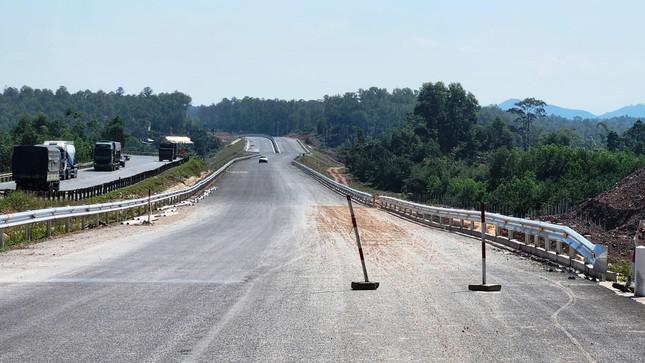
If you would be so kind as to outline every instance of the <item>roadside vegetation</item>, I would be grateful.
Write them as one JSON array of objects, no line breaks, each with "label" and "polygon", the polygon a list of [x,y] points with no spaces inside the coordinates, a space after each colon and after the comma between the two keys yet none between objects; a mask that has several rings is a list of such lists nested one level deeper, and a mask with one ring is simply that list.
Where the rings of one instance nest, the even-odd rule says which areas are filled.
[{"label": "roadside vegetation", "polygon": [[[385,195],[399,198],[404,197],[399,193],[385,191],[377,189],[352,177],[347,168],[340,162],[336,160],[333,154],[326,150],[321,150],[316,147],[309,146],[310,154],[301,154],[296,160],[301,163],[332,179],[352,187],[352,188],[369,193],[381,195]],[[343,179],[339,181],[339,175]]]},{"label": "roadside vegetation", "polygon": [[523,216],[532,211],[565,204],[572,205],[606,190],[619,180],[645,164],[645,126],[638,120],[617,139],[618,146],[586,147],[577,145],[575,133],[565,129],[541,135],[535,125],[543,113],[543,102],[533,99],[523,100],[510,114],[515,120],[510,123],[498,117],[486,124],[478,123],[480,107],[475,97],[457,84],[445,85],[441,82],[424,84],[413,112],[408,115],[402,125],[379,137],[366,137],[359,130],[338,151],[354,178],[378,189],[404,194],[407,198],[422,202],[440,200],[445,204],[461,207],[473,207],[480,201],[485,201],[510,214]]},{"label": "roadside vegetation", "polygon": [[322,152],[318,149],[314,147],[309,147],[310,154],[303,154],[296,159],[303,164],[329,177],[333,176],[329,173],[329,169],[339,167],[343,167],[343,164],[335,160],[333,156],[326,154]]}]

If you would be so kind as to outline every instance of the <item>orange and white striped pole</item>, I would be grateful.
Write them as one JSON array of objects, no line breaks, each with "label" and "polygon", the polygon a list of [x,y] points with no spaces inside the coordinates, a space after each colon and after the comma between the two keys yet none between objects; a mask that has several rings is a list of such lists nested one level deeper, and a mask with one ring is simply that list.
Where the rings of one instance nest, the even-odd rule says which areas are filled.
[{"label": "orange and white striped pole", "polygon": [[351,196],[347,194],[346,198],[347,198],[352,224],[354,231],[362,267],[364,277],[364,281],[350,283],[353,290],[376,290],[380,284],[377,282],[370,282],[368,276],[367,270],[358,229],[355,215],[352,204]]}]

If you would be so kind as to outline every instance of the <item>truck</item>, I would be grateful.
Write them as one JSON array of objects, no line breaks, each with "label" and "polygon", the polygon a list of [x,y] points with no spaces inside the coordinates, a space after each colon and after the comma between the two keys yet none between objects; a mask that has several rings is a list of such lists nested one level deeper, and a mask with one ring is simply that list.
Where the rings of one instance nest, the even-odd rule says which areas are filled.
[{"label": "truck", "polygon": [[102,170],[113,171],[118,169],[124,164],[121,153],[121,143],[114,141],[99,141],[95,143],[94,152],[94,156],[93,160],[94,170]]},{"label": "truck", "polygon": [[176,143],[168,142],[163,142],[159,144],[159,161],[170,160],[168,161],[173,161],[177,156],[177,145]]},{"label": "truck", "polygon": [[76,178],[78,175],[78,168],[76,163],[74,141],[44,141],[43,145],[49,145],[54,146],[58,148],[61,154],[61,158],[60,175],[61,180],[67,180],[71,178]]},{"label": "truck", "polygon": [[60,149],[55,146],[43,145],[20,145],[13,148],[12,161],[12,172],[16,185],[16,190],[42,190],[52,192],[59,191],[60,183],[61,156]]}]

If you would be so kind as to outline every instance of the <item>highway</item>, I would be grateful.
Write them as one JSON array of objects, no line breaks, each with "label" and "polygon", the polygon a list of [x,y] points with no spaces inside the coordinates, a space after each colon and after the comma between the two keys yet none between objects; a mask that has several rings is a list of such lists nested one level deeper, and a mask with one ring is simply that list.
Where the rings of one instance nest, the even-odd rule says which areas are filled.
[{"label": "highway", "polygon": [[[96,171],[92,168],[79,170],[78,177],[73,179],[64,180],[60,182],[60,190],[70,190],[98,185],[108,182],[135,175],[145,171],[156,169],[162,165],[168,163],[168,161],[159,162],[158,157],[154,156],[131,155],[129,161],[126,161],[126,167],[113,172],[107,171]],[[15,189],[15,182],[0,183],[0,189]]]},{"label": "highway", "polygon": [[43,242],[29,248],[0,253],[0,362],[49,361],[96,361],[111,362],[144,361],[262,362],[271,361],[413,361],[638,362],[645,356],[645,306],[593,283],[567,273],[551,272],[541,263],[492,247],[488,251],[488,280],[503,285],[501,293],[476,293],[467,291],[467,284],[480,282],[480,241],[413,223],[372,208],[356,207],[370,278],[382,284],[377,291],[351,291],[350,282],[363,278],[345,200],[326,189],[289,163],[302,150],[293,139],[277,138],[282,154],[274,154],[269,139],[253,138],[252,143],[269,158],[269,164],[259,164],[256,159],[236,163],[217,183],[218,189],[196,206],[180,210],[180,215],[151,226],[113,226]]}]

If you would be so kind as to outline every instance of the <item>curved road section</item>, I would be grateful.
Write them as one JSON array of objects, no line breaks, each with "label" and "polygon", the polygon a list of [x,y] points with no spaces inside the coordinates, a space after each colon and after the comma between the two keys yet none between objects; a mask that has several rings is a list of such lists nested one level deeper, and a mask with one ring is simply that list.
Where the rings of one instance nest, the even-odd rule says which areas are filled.
[{"label": "curved road section", "polygon": [[[60,190],[63,191],[89,187],[132,176],[140,173],[158,168],[169,162],[167,161],[160,162],[156,156],[131,155],[129,161],[126,161],[126,167],[112,172],[108,171],[96,171],[92,168],[79,170],[77,178],[60,181]],[[15,189],[15,182],[0,183],[0,189]]]},{"label": "curved road section", "polygon": [[356,213],[370,276],[382,285],[377,291],[351,291],[349,282],[360,280],[362,274],[345,201],[289,164],[293,157],[303,151],[294,140],[278,138],[282,154],[273,154],[269,140],[252,140],[270,160],[265,164],[254,159],[237,163],[218,182],[218,189],[194,208],[183,209],[174,221],[145,227],[114,226],[33,245],[30,249],[9,251],[0,255],[0,361],[201,361],[205,362],[296,361],[528,361],[617,362],[642,361],[645,343],[645,306],[582,279],[569,280],[569,273],[551,272],[543,265],[502,250],[489,248],[488,280],[504,285],[501,293],[486,294],[469,292],[466,285],[480,282],[479,241],[418,225],[377,210],[357,206]]}]

